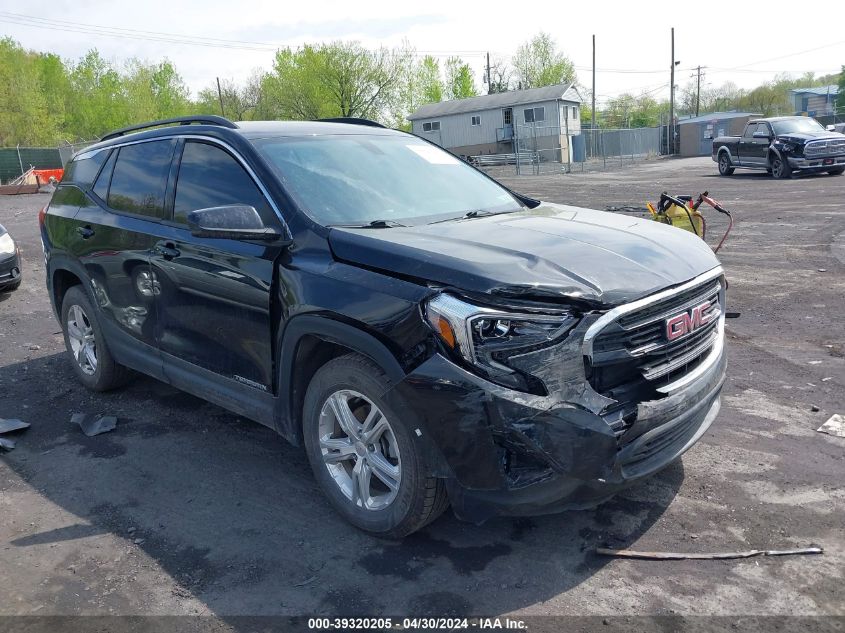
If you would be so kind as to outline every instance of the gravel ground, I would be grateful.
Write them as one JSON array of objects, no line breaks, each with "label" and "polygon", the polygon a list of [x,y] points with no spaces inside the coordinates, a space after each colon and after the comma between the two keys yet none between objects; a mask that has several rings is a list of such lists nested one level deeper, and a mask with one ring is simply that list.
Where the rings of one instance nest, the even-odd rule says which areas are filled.
[{"label": "gravel ground", "polygon": [[[400,543],[384,542],[357,532],[331,511],[314,484],[304,456],[265,428],[142,376],[124,390],[107,394],[87,393],[73,379],[47,298],[36,216],[47,195],[0,197],[0,220],[23,245],[25,283],[17,293],[0,295],[0,416],[26,419],[33,427],[17,434],[18,448],[0,456],[0,615],[54,615],[203,614],[215,616],[291,614],[400,614],[739,615],[744,614],[845,615],[841,589],[845,570],[845,440],[815,432],[832,413],[845,413],[845,177],[817,176],[779,182],[752,172],[721,179],[707,158],[653,161],[611,172],[502,179],[515,189],[551,200],[602,209],[655,201],[660,191],[695,193],[706,188],[736,214],[736,227],[721,255],[730,281],[728,309],[743,315],[728,322],[730,365],[720,418],[697,446],[656,477],[593,511],[519,520],[494,520],[482,526],[461,524],[448,513],[430,527]],[[600,558],[592,550],[602,544],[668,551],[716,551],[822,545],[823,556],[716,561],[649,562]],[[68,421],[76,411],[114,413],[121,419],[116,431],[89,439]],[[724,226],[722,217],[709,213],[711,235]]]}]

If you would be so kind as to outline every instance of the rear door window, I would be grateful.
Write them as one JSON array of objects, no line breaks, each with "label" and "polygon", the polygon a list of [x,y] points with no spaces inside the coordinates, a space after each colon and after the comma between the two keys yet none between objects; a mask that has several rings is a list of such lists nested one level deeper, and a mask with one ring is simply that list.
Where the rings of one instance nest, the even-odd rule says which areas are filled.
[{"label": "rear door window", "polygon": [[193,210],[236,204],[252,206],[256,209],[266,226],[273,226],[277,223],[274,212],[259,188],[239,162],[230,154],[220,147],[202,142],[187,141],[183,151],[176,187],[174,209],[174,221],[183,224],[187,224],[187,214]]},{"label": "rear door window", "polygon": [[175,143],[173,139],[133,144],[121,147],[115,163],[107,198],[108,206],[115,210],[160,219],[165,217],[164,207],[166,188]]}]

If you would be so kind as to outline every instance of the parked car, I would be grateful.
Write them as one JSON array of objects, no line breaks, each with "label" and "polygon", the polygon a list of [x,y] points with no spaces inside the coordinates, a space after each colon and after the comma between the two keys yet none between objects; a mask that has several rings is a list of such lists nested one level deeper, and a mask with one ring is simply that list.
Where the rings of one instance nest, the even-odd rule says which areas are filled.
[{"label": "parked car", "polygon": [[14,240],[2,225],[0,225],[0,292],[10,292],[16,290],[20,285],[22,281],[20,251]]},{"label": "parked car", "polygon": [[450,503],[457,517],[478,523],[494,515],[524,515],[593,506],[671,463],[698,440],[717,416],[725,373],[723,271],[709,247],[694,235],[659,223],[534,200],[511,191],[460,159],[423,139],[366,122],[231,122],[218,116],[157,122],[113,133],[73,158],[41,221],[49,293],[77,378],[91,390],[108,390],[125,383],[130,367],[271,427],[306,451],[318,484],[337,511],[362,530],[399,538],[434,520]]},{"label": "parked car", "polygon": [[796,172],[805,173],[826,172],[832,175],[840,175],[845,172],[845,135],[825,128],[814,119],[800,116],[753,119],[747,123],[742,136],[722,136],[713,140],[712,158],[718,165],[719,173],[724,176],[733,175],[735,168],[764,169],[777,178],[789,178]]}]

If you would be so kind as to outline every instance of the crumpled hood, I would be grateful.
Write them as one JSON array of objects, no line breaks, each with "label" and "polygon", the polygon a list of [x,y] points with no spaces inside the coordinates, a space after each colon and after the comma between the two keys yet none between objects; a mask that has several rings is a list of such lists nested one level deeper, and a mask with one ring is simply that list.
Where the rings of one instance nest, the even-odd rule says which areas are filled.
[{"label": "crumpled hood", "polygon": [[335,256],[340,260],[478,293],[514,298],[558,299],[568,297],[609,305],[618,305],[686,281],[719,265],[718,260],[706,244],[691,233],[650,220],[605,212],[547,203],[534,209],[513,213],[429,225],[383,229],[332,228],[328,239]]},{"label": "crumpled hood", "polygon": [[777,137],[779,141],[801,144],[813,140],[840,139],[845,138],[845,135],[837,132],[823,131],[817,131],[819,132],[797,133],[791,133],[779,135]]}]

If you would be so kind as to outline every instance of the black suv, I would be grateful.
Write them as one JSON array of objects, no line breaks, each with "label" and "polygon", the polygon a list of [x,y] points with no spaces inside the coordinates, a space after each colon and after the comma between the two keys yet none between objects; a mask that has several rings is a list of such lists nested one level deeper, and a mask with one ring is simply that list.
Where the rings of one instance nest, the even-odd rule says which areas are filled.
[{"label": "black suv", "polygon": [[511,191],[441,148],[417,137],[360,120],[236,123],[212,116],[155,122],[111,134],[73,158],[41,221],[49,291],[76,374],[88,388],[106,391],[126,381],[130,367],[269,426],[306,451],[316,478],[332,505],[354,525],[380,535],[403,536],[434,520],[450,503],[457,516],[477,523],[495,515],[535,514],[596,505],[624,487],[663,468],[698,440],[717,415],[725,372],[723,271],[707,244],[689,233],[659,223],[533,200]]}]

